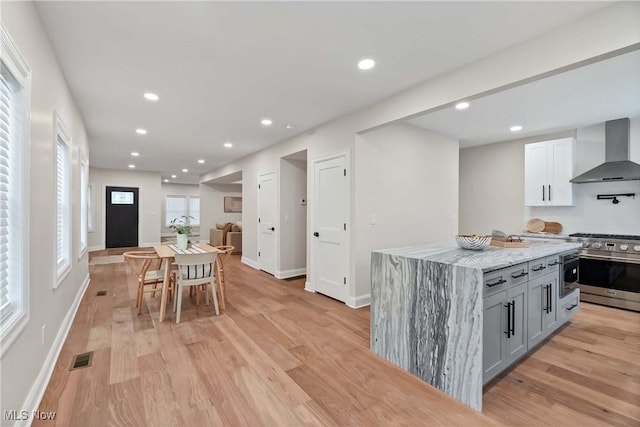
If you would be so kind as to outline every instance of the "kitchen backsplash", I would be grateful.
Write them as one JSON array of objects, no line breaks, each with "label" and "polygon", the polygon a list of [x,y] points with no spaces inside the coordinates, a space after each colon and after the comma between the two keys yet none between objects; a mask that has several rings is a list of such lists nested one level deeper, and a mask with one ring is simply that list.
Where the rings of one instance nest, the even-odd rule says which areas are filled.
[{"label": "kitchen backsplash", "polygon": [[[568,234],[578,232],[640,235],[640,181],[626,181],[628,182],[583,184],[574,185],[574,197],[575,207],[530,207],[524,223],[531,218],[539,218],[549,221],[556,221],[563,224],[563,234]],[[619,204],[613,204],[611,200],[597,200],[597,194],[616,194],[619,193],[636,193],[635,198],[627,197],[619,197]]]}]

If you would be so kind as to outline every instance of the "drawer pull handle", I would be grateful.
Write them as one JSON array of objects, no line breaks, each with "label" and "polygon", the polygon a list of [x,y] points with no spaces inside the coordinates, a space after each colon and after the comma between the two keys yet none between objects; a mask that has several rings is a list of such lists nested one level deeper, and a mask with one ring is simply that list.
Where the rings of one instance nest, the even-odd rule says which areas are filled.
[{"label": "drawer pull handle", "polygon": [[567,310],[568,311],[569,311],[573,309],[579,305],[577,304],[575,304],[565,309]]},{"label": "drawer pull handle", "polygon": [[518,275],[514,275],[516,276],[512,275],[511,277],[515,279],[523,277],[529,274],[527,273],[529,272],[522,272]]},{"label": "drawer pull handle", "polygon": [[493,287],[507,282],[507,280],[503,279],[501,279],[493,283],[487,283],[488,288],[489,287]]},{"label": "drawer pull handle", "polygon": [[558,262],[557,260],[553,262],[548,264],[548,266],[554,266],[559,264],[559,260]]},{"label": "drawer pull handle", "polygon": [[540,271],[546,269],[546,267],[542,265],[538,268],[532,268],[532,270],[538,272],[536,271]]}]

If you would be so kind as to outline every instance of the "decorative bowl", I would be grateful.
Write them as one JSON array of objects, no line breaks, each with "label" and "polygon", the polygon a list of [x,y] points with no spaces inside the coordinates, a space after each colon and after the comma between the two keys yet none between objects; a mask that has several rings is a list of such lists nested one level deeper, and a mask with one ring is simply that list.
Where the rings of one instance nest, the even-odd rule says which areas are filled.
[{"label": "decorative bowl", "polygon": [[457,244],[463,249],[478,250],[482,250],[489,246],[492,239],[492,235],[456,235],[455,239]]}]

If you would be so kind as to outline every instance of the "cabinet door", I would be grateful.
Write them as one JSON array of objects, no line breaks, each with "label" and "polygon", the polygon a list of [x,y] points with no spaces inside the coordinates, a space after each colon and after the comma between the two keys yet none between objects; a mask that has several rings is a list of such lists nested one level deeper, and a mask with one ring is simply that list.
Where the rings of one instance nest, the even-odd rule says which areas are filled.
[{"label": "cabinet door", "polygon": [[547,194],[548,188],[548,168],[548,158],[547,145],[544,143],[525,144],[525,206],[543,206],[548,204],[548,198]]},{"label": "cabinet door", "polygon": [[557,322],[557,317],[558,309],[557,305],[559,289],[558,288],[558,275],[547,275],[544,286],[548,286],[549,291],[548,302],[548,309],[542,313],[543,319],[543,333],[545,337],[554,331],[558,327]]},{"label": "cabinet door", "polygon": [[546,299],[545,276],[532,279],[529,283],[527,326],[528,344],[529,348],[535,345],[543,339],[544,328],[543,325],[543,316],[546,306]]},{"label": "cabinet door", "polygon": [[507,290],[507,295],[506,304],[512,303],[511,314],[511,318],[509,322],[511,326],[511,336],[506,339],[506,349],[507,353],[505,357],[507,365],[521,356],[526,353],[528,344],[526,323],[528,319],[527,316],[527,284],[522,284],[511,288]]},{"label": "cabinet door", "polygon": [[484,298],[483,319],[483,381],[485,383],[494,377],[507,366],[504,359],[506,353],[505,349],[506,313],[506,298],[507,290]]},{"label": "cabinet door", "polygon": [[548,141],[549,166],[548,173],[547,201],[548,199],[551,205],[558,206],[568,206],[573,205],[573,184],[569,182],[573,177],[573,173],[575,140],[571,138]]}]

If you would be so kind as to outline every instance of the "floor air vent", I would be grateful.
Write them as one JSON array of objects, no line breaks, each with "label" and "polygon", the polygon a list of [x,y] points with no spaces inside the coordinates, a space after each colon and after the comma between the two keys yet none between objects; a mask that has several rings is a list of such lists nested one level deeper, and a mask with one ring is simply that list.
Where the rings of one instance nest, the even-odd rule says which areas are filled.
[{"label": "floor air vent", "polygon": [[98,291],[96,294],[96,296],[105,296],[107,295],[107,291],[103,290],[102,291]]},{"label": "floor air vent", "polygon": [[91,366],[92,359],[93,355],[93,351],[81,354],[74,356],[70,370],[74,370]]}]

